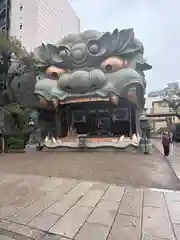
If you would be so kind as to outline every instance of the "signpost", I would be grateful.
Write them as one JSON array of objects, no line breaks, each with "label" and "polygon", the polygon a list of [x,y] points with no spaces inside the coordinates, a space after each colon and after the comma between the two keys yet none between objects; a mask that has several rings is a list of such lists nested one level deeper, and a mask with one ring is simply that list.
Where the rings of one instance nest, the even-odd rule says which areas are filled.
[{"label": "signpost", "polygon": [[82,148],[86,148],[86,136],[79,136],[79,147]]}]

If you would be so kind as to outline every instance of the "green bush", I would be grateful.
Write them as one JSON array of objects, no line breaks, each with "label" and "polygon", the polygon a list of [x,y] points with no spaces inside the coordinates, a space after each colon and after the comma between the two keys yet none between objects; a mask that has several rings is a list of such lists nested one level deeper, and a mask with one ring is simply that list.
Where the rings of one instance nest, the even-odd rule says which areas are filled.
[{"label": "green bush", "polygon": [[[12,149],[13,150],[18,149],[16,150],[21,150],[25,149],[27,143],[29,139],[29,134],[24,134],[20,133],[18,134],[12,134],[8,136],[6,134],[5,139],[5,152],[7,152]],[[2,151],[2,147],[1,138],[0,141],[0,152]]]},{"label": "green bush", "polygon": [[16,134],[12,134],[7,137],[7,145],[8,149],[23,149],[25,148],[27,143],[29,139],[29,134],[18,133]]},{"label": "green bush", "polygon": [[11,149],[24,149],[25,147],[24,139],[22,138],[20,138],[16,136],[9,136],[7,139],[7,144],[8,150]]}]

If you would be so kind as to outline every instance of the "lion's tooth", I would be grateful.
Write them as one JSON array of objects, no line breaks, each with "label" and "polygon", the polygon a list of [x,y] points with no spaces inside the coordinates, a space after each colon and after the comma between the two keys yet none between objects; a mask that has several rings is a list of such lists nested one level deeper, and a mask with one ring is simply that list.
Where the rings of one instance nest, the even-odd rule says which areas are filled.
[{"label": "lion's tooth", "polygon": [[57,143],[55,138],[53,136],[52,138],[52,143],[56,144]]},{"label": "lion's tooth", "polygon": [[121,143],[124,139],[124,135],[123,134],[120,138]]},{"label": "lion's tooth", "polygon": [[123,135],[119,138],[118,143],[119,143],[123,141],[124,139],[124,135]]},{"label": "lion's tooth", "polygon": [[54,108],[58,108],[57,107],[59,103],[57,99],[53,99],[52,101]]},{"label": "lion's tooth", "polygon": [[133,134],[132,138],[132,142],[137,143],[137,138],[136,134]]},{"label": "lion's tooth", "polygon": [[47,135],[45,138],[45,143],[48,143],[49,139]]}]

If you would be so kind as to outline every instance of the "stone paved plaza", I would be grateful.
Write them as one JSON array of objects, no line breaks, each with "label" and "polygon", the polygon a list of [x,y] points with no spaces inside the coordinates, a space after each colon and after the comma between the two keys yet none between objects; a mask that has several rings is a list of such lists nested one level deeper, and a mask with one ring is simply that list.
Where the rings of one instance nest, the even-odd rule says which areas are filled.
[{"label": "stone paved plaza", "polygon": [[[0,157],[0,240],[73,240],[168,240],[180,240],[180,192],[176,191],[180,188],[179,174],[180,166],[179,161],[180,157],[178,145],[175,145],[173,155],[169,159],[165,159],[157,150],[152,155],[117,153],[108,152],[104,153],[82,153],[38,152],[30,151],[24,154],[8,154]],[[161,147],[160,142],[156,141],[156,147],[161,151]]]},{"label": "stone paved plaza", "polygon": [[174,192],[166,190],[157,191],[156,189],[141,189],[111,184],[79,180],[31,175],[5,174],[0,173],[0,180],[0,239],[3,240],[13,239],[24,240],[32,239],[55,240],[66,240],[70,239],[81,240],[141,240],[147,240],[151,239],[156,240],[164,239],[169,240],[180,240],[180,192]]}]

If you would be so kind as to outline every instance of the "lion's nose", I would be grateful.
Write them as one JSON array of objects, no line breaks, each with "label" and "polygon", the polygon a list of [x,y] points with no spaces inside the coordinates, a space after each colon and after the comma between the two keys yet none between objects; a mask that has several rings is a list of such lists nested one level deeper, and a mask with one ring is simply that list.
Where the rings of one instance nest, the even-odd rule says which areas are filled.
[{"label": "lion's nose", "polygon": [[71,74],[66,74],[62,75],[59,81],[59,87],[63,90],[68,92],[81,93],[91,92],[96,90],[100,88],[105,84],[106,80],[106,78],[104,74],[101,70],[86,71],[82,70],[78,70]]}]

